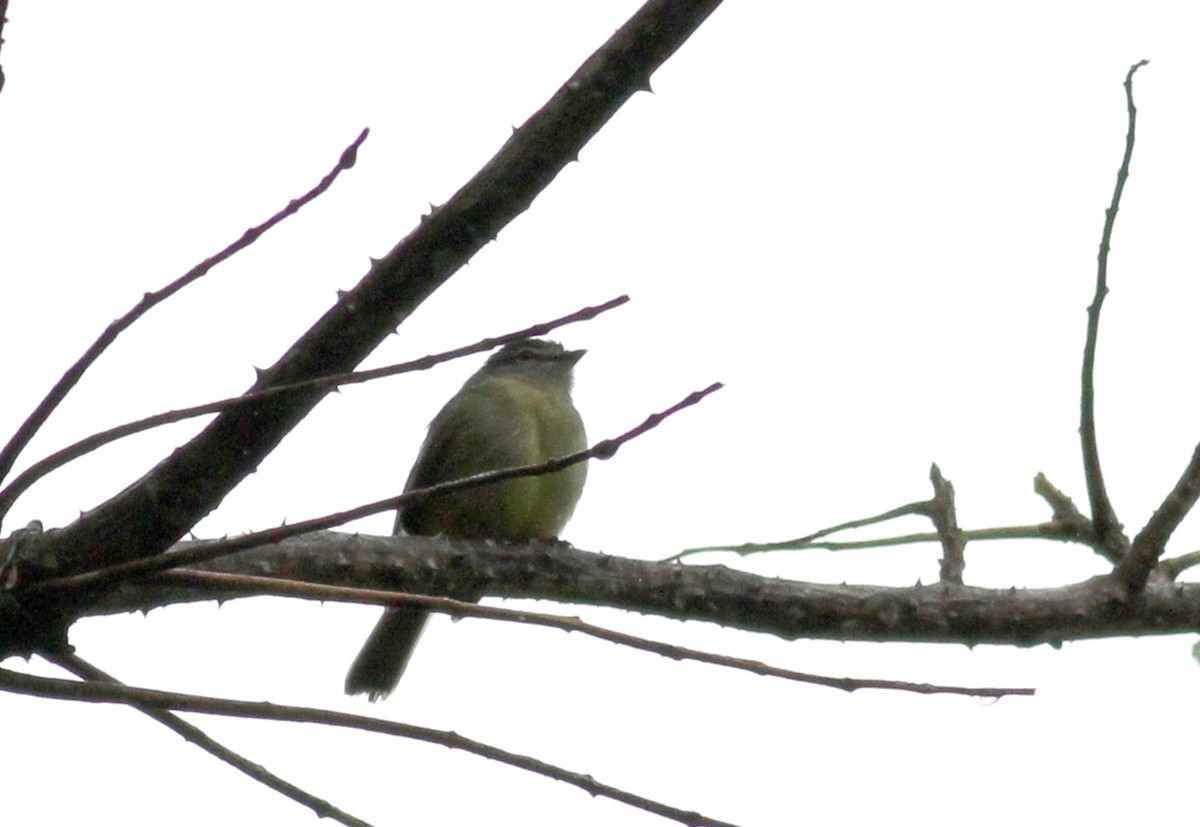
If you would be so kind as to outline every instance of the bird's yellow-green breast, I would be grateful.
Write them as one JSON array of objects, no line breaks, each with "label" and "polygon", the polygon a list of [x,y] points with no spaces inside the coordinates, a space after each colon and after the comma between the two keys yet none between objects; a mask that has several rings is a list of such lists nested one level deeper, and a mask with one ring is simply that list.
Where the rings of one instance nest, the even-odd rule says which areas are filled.
[{"label": "bird's yellow-green breast", "polygon": [[[571,400],[568,385],[517,375],[476,377],[436,416],[406,489],[410,490],[491,470],[534,464],[587,448],[583,423]],[[430,499],[407,508],[400,519],[409,533],[491,538],[501,540],[547,539],[556,537],[571,516],[586,480],[587,466],[583,462],[553,474],[515,479]]]}]

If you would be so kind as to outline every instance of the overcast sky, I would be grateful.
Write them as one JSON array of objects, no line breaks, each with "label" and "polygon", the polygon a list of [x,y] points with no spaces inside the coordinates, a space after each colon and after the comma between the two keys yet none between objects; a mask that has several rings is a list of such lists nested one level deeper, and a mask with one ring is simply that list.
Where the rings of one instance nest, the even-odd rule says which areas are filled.
[{"label": "overcast sky", "polygon": [[[1077,432],[1079,363],[1100,233],[1125,137],[1124,73],[1138,59],[1139,142],[1114,241],[1097,373],[1100,443],[1112,498],[1129,533],[1137,531],[1178,476],[1200,435],[1194,368],[1200,171],[1200,14],[1187,2],[806,3],[729,0],[539,199],[372,355],[367,365],[387,364],[514,330],[629,292],[631,304],[556,337],[590,352],[578,367],[576,399],[593,438],[611,437],[713,380],[728,387],[590,470],[588,488],[564,537],[583,549],[652,560],[690,546],[784,539],[927,497],[931,461],[954,483],[964,528],[1033,523],[1049,517],[1031,482],[1039,470],[1084,505]],[[636,2],[96,2],[12,0],[0,60],[0,266],[6,298],[0,345],[9,354],[0,432],[11,433],[58,375],[113,318],[315,184],[364,125],[372,129],[358,162],[322,199],[144,319],[106,354],[26,453],[27,463],[103,426],[240,392],[410,228],[424,210],[447,199],[637,6]],[[342,709],[446,729],[565,766],[640,794],[744,825],[877,822],[913,811],[930,826],[1050,821],[1051,813],[1100,824],[1163,820],[1191,809],[1192,762],[1172,759],[1200,736],[1194,637],[1076,643],[1055,649],[795,642],[584,607],[537,605],[640,634],[811,672],[960,684],[1037,686],[1037,697],[996,702],[822,689],[661,659],[560,633],[481,621],[433,622],[398,692],[377,707],[341,696],[343,673],[377,616],[373,608],[252,600],[79,622],[70,637],[81,655],[133,685]],[[2,696],[4,812],[16,823],[310,824],[311,813],[249,781],[132,711]],[[549,781],[430,745],[308,727],[194,718],[214,737],[374,824],[661,825],[667,822]],[[422,374],[357,386],[328,398],[195,533],[206,538],[312,517],[398,493],[431,416],[481,361],[480,356]],[[29,490],[6,523],[63,525],[124,487],[201,426],[187,423],[102,450]],[[936,546],[856,553],[790,552],[743,560],[717,553],[693,559],[801,580],[905,585],[937,578]],[[1044,542],[969,546],[966,582],[989,586],[1065,585],[1104,571],[1102,561],[1081,549]],[[1194,518],[1172,540],[1171,554],[1200,547]],[[390,514],[354,526],[387,534]],[[60,676],[51,666],[4,664]]]}]

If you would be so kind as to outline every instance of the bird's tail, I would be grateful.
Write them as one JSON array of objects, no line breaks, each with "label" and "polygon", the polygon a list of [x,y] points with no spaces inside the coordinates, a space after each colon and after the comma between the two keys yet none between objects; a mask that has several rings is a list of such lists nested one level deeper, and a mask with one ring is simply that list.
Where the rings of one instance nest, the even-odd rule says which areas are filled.
[{"label": "bird's tail", "polygon": [[366,693],[371,701],[383,699],[393,691],[405,669],[428,618],[428,611],[416,606],[398,606],[385,611],[354,661],[346,677],[345,692],[349,695]]}]

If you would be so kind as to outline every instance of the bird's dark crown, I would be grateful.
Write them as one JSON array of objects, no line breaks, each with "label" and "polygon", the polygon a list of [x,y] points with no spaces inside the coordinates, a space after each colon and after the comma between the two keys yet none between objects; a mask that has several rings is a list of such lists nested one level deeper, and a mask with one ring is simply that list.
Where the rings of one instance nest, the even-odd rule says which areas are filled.
[{"label": "bird's dark crown", "polygon": [[549,340],[528,338],[509,343],[489,357],[485,365],[490,368],[554,363],[559,362],[571,367],[586,351],[566,351],[561,344]]}]

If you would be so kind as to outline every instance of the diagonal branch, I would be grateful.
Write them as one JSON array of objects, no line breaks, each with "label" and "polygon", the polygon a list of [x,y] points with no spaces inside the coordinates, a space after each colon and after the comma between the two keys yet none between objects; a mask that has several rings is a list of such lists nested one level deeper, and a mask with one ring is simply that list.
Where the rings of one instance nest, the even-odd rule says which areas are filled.
[{"label": "diagonal branch", "polygon": [[253,404],[301,389],[333,388],[426,369],[450,360],[491,349],[517,339],[543,335],[565,324],[591,319],[628,301],[628,296],[619,296],[600,305],[588,307],[551,321],[537,324],[513,333],[483,339],[477,343],[403,363],[364,371],[337,374],[294,384],[281,386],[151,416],[93,434],[46,457],[27,468],[0,492],[0,514],[6,513],[19,496],[40,479],[68,463],[119,439],[157,427],[212,413],[217,413],[237,406]]},{"label": "diagonal branch", "polygon": [[[218,265],[255,242],[259,237],[326,191],[342,172],[354,166],[359,148],[369,134],[365,128],[342,153],[337,164],[319,183],[303,196],[293,200],[263,223],[246,230],[239,239],[205,260],[162,289],[146,293],[141,301],[120,318],[111,323],[97,339],[60,378],[0,452],[0,481],[7,476],[19,454],[91,366],[116,339],[122,333],[154,307],[205,275]],[[0,507],[0,522],[8,511]]]},{"label": "diagonal branch", "polygon": [[1198,445],[1179,480],[1134,540],[1130,551],[1120,562],[1114,571],[1116,576],[1132,594],[1141,591],[1162,554],[1171,535],[1195,504],[1200,494],[1200,445]]},{"label": "diagonal branch", "polygon": [[[1044,474],[1040,472],[1034,478],[1034,491],[1045,500],[1052,510],[1052,525],[1058,528],[1063,535],[1058,539],[1070,539],[1089,545],[1099,553],[1104,554],[1105,550],[1098,541],[1092,523],[1079,510],[1071,498],[1050,482]],[[1111,556],[1106,558],[1115,563],[1118,558]]]},{"label": "diagonal branch", "polygon": [[333,726],[408,738],[460,750],[570,784],[594,796],[602,796],[695,827],[735,827],[729,823],[670,806],[597,781],[589,775],[570,771],[532,757],[512,752],[451,732],[364,716],[306,707],[261,702],[239,701],[213,697],[168,692],[106,683],[78,682],[38,677],[0,669],[0,688],[32,696],[95,703],[115,703],[213,715]]},{"label": "diagonal branch", "polygon": [[1083,462],[1094,528],[1100,545],[1106,550],[1106,556],[1122,557],[1128,544],[1107,492],[1100,464],[1095,422],[1095,398],[1094,375],[1100,313],[1107,291],[1107,270],[1113,230],[1123,191],[1128,176],[1135,141],[1136,113],[1132,92],[1132,79],[1135,72],[1148,61],[1143,60],[1130,67],[1124,83],[1127,103],[1128,125],[1124,152],[1110,205],[1105,212],[1105,221],[1099,248],[1097,276],[1093,301],[1088,309],[1088,322],[1082,367],[1080,436]]},{"label": "diagonal branch", "polygon": [[[217,758],[229,764],[253,779],[308,808],[319,818],[328,818],[350,827],[372,827],[369,823],[349,814],[275,775],[259,765],[230,750],[214,740],[200,729],[169,712],[146,705],[132,704],[136,709]],[[75,655],[47,655],[45,659],[84,680],[105,682],[118,686],[123,685],[113,677]]]},{"label": "diagonal branch", "polygon": [[[525,209],[636,91],[648,88],[650,74],[674,53],[719,4],[719,0],[650,0],[558,90],[548,103],[515,132],[491,161],[444,205],[435,209],[302,337],[252,386],[255,391],[350,370],[493,237]],[[45,534],[40,542],[53,545],[65,572],[89,570],[157,554],[175,542],[259,464],[329,391],[312,390],[292,392],[276,402],[228,411],[131,486],[64,529]]]}]

